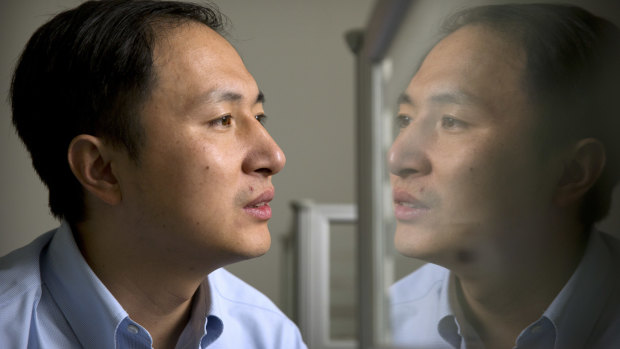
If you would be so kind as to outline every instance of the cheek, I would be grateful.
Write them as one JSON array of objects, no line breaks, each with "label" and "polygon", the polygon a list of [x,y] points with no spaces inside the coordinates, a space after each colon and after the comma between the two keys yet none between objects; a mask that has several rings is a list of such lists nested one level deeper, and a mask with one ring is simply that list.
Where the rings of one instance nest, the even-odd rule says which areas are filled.
[{"label": "cheek", "polygon": [[437,174],[438,186],[440,191],[447,190],[451,193],[446,193],[443,195],[471,195],[471,192],[476,192],[489,183],[491,178],[490,173],[495,170],[491,166],[493,154],[486,153],[484,147],[461,147],[451,152],[444,152],[438,156],[434,166],[434,170]]},{"label": "cheek", "polygon": [[194,155],[192,156],[194,163],[199,164],[201,173],[208,176],[210,181],[222,183],[230,183],[241,170],[242,161],[241,152],[235,151],[232,145],[224,144],[211,144],[204,144],[194,150]]},{"label": "cheek", "polygon": [[248,198],[246,194],[252,192],[257,188],[250,188],[250,183],[244,183],[242,170],[243,152],[237,151],[234,145],[220,144],[203,144],[194,149],[194,155],[187,161],[191,164],[185,166],[186,172],[186,188],[189,192],[189,195],[199,196],[195,199],[204,201],[205,205],[212,205],[217,202],[216,207],[225,208],[231,203],[236,205]]},{"label": "cheek", "polygon": [[486,141],[475,143],[469,149],[465,149],[460,156],[460,163],[457,165],[460,172],[460,176],[478,190],[485,191],[484,189],[495,190],[506,188],[512,184],[516,178],[521,177],[524,170],[528,169],[528,166],[522,162],[524,155],[519,152],[517,148],[513,147],[508,147],[506,141],[493,138]]},{"label": "cheek", "polygon": [[445,202],[451,206],[451,214],[463,223],[482,225],[490,228],[496,225],[509,229],[522,224],[541,212],[544,208],[544,202],[549,194],[548,189],[542,184],[545,177],[543,164],[536,164],[535,154],[512,147],[504,147],[502,143],[497,143],[495,147],[486,147],[464,157],[457,174],[449,183],[453,200]]},{"label": "cheek", "polygon": [[513,156],[506,156],[499,145],[492,146],[488,144],[478,144],[478,146],[466,148],[453,152],[451,156],[442,158],[443,164],[437,164],[436,170],[439,175],[435,184],[443,205],[451,221],[456,224],[471,224],[489,215],[506,201],[510,199],[508,194],[512,188],[516,175]]},{"label": "cheek", "polygon": [[[177,137],[165,143],[161,143],[151,148],[149,156],[145,159],[144,166],[148,166],[149,181],[152,181],[151,186],[159,186],[158,190],[171,197],[191,197],[203,191],[206,186],[215,188],[219,185],[218,180],[222,176],[221,161],[218,157],[217,147],[200,143],[198,139],[185,135],[185,137]],[[225,158],[222,154],[220,158]]]}]

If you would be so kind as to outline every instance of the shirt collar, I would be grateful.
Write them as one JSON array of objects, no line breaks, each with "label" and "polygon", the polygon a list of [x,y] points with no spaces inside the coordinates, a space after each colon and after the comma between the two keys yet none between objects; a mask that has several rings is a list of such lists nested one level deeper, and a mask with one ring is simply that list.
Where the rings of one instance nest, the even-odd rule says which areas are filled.
[{"label": "shirt collar", "polygon": [[[118,331],[130,325],[139,331],[140,339],[134,339],[143,343],[152,343],[150,336],[141,326],[131,320],[126,312],[88,265],[78,248],[69,224],[65,221],[60,226],[53,237],[42,263],[43,273],[43,280],[83,347],[94,348],[115,348],[118,337],[126,335]],[[193,347],[198,343],[204,348],[217,339],[222,334],[223,326],[221,319],[221,303],[211,285],[211,275],[201,283],[193,301],[190,321],[183,331],[178,343],[178,348]],[[210,309],[206,308],[211,303]]]},{"label": "shirt collar", "polygon": [[[601,237],[601,232],[593,230],[590,234],[584,255],[577,268],[569,280],[544,313],[541,319],[534,323],[539,325],[546,319],[550,320],[556,335],[554,348],[561,348],[573,347],[577,348],[584,347],[589,334],[594,326],[599,314],[603,309],[605,300],[609,297],[612,287],[607,287],[611,281],[611,256]],[[445,278],[440,295],[438,309],[440,320],[438,324],[438,330],[441,336],[455,347],[459,348],[461,336],[469,341],[477,341],[477,336],[465,319],[457,299],[456,288],[456,277],[451,272],[449,277]]]},{"label": "shirt collar", "polygon": [[68,223],[64,221],[58,229],[50,244],[42,263],[43,273],[43,281],[49,290],[52,297],[57,303],[81,344],[86,347],[115,348],[114,334],[119,324],[128,316],[126,312],[90,268],[84,259],[78,248]]},{"label": "shirt collar", "polygon": [[460,317],[457,318],[456,313],[460,308],[456,302],[455,284],[456,278],[453,273],[449,273],[447,277],[444,278],[439,297],[438,309],[439,319],[437,330],[441,337],[455,348],[459,348],[462,338],[461,330],[459,325]]},{"label": "shirt collar", "polygon": [[459,302],[457,290],[458,280],[454,274],[450,272],[449,277],[445,278],[441,289],[439,307],[440,321],[438,324],[438,331],[442,338],[451,344],[454,348],[460,348],[462,339],[470,347],[477,347],[482,345],[480,338],[474,328],[466,319],[462,308]]},{"label": "shirt collar", "polygon": [[215,282],[210,274],[201,284],[193,301],[190,321],[184,330],[177,344],[177,348],[182,348],[195,347],[196,343],[200,343],[200,347],[203,349],[215,341],[221,334],[223,330],[223,323],[221,319],[220,300],[216,297],[217,293],[214,292],[212,283]]},{"label": "shirt collar", "polygon": [[577,348],[584,347],[589,334],[592,330],[599,315],[603,309],[605,302],[613,287],[608,287],[611,280],[610,276],[613,271],[611,267],[611,255],[603,240],[599,231],[593,230],[590,234],[584,256],[572,276],[545,312],[543,316],[551,320],[557,331],[555,348],[562,348],[573,347]]}]

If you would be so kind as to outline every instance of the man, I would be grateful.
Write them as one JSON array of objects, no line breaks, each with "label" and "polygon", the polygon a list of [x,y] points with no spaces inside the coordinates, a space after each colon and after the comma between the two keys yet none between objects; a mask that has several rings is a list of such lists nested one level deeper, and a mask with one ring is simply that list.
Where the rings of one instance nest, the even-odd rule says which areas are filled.
[{"label": "man", "polygon": [[618,139],[617,82],[620,77],[620,32],[615,26],[576,7],[552,5],[494,5],[464,10],[447,23],[447,35],[429,52],[401,98],[397,120],[401,130],[390,150],[389,159],[397,225],[395,243],[399,252],[431,263],[396,283],[391,289],[393,337],[397,345],[427,348],[620,348],[620,242],[592,227],[607,214],[613,185],[618,182]]},{"label": "man", "polygon": [[222,30],[221,16],[214,9],[178,2],[115,0],[87,2],[55,17],[35,32],[18,62],[11,89],[13,121],[32,158],[35,169],[49,189],[51,212],[63,221],[61,226],[0,260],[0,344],[6,348],[306,348],[295,325],[264,296],[221,268],[225,265],[264,254],[271,244],[267,223],[271,215],[269,203],[275,194],[270,178],[284,167],[285,156],[264,128],[263,96],[235,49],[218,33]]}]

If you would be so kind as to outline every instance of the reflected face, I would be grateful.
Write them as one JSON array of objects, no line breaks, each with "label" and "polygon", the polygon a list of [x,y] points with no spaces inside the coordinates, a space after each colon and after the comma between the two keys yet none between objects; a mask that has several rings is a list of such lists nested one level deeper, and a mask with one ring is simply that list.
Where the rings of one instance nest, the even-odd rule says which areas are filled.
[{"label": "reflected face", "polygon": [[140,227],[135,233],[144,235],[136,237],[164,254],[186,258],[207,259],[223,264],[257,256],[266,252],[270,245],[270,236],[267,225],[271,212],[269,202],[275,194],[270,178],[282,169],[285,163],[285,156],[263,126],[263,98],[254,79],[246,69],[239,55],[223,37],[202,24],[189,23],[174,29],[159,42],[154,51],[154,66],[156,77],[151,97],[142,108],[141,121],[146,136],[137,164],[128,159],[116,170],[120,173],[123,201],[128,219]]},{"label": "reflected face", "polygon": [[403,254],[451,267],[459,263],[469,263],[491,254],[514,250],[516,254],[535,239],[542,221],[547,217],[557,173],[554,163],[540,148],[538,121],[524,91],[523,74],[525,66],[525,55],[519,47],[502,39],[499,34],[482,26],[465,26],[448,36],[433,48],[401,97],[397,122],[401,129],[388,154],[397,226],[395,238],[396,248]]}]

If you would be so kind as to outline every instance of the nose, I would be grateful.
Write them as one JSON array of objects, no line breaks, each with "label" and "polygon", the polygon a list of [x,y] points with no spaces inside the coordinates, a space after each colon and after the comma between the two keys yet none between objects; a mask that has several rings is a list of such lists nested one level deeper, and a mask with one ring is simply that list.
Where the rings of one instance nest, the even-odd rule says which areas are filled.
[{"label": "nose", "polygon": [[412,124],[402,130],[393,143],[388,153],[388,164],[391,174],[402,178],[422,176],[431,172],[432,166],[430,160],[427,155],[426,150],[430,136],[424,134],[424,131]]},{"label": "nose", "polygon": [[286,162],[286,158],[282,150],[273,139],[265,128],[255,120],[256,124],[251,127],[254,131],[249,132],[248,143],[250,148],[246,155],[242,165],[243,171],[248,174],[254,174],[266,177],[274,175],[282,170]]}]

